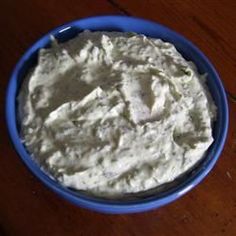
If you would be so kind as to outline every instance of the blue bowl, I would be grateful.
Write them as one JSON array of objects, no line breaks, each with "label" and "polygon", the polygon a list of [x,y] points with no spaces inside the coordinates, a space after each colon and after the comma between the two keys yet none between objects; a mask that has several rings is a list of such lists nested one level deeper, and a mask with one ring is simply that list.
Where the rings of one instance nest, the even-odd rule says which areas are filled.
[{"label": "blue bowl", "polygon": [[[11,76],[6,96],[6,120],[9,133],[12,142],[19,155],[28,168],[48,187],[62,197],[79,206],[93,210],[106,213],[129,213],[146,211],[151,209],[158,208],[177,199],[197,185],[208,174],[215,164],[223,148],[227,134],[228,126],[228,106],[225,92],[221,81],[216,71],[205,55],[195,46],[181,35],[159,24],[142,19],[130,17],[118,16],[98,16],[74,21],[57,28],[48,33],[31,46],[22,57],[17,64]],[[20,85],[25,76],[31,67],[37,63],[37,57],[39,49],[50,46],[50,35],[54,35],[60,43],[72,38],[85,29],[96,31],[131,31],[167,41],[175,45],[177,49],[187,60],[191,60],[197,65],[199,72],[208,74],[207,81],[209,89],[218,108],[217,121],[215,122],[213,131],[214,141],[203,160],[189,173],[168,188],[145,197],[123,200],[110,200],[93,197],[64,187],[44,173],[36,163],[32,159],[21,141],[19,133],[19,125],[17,122],[17,103],[16,99]]]}]

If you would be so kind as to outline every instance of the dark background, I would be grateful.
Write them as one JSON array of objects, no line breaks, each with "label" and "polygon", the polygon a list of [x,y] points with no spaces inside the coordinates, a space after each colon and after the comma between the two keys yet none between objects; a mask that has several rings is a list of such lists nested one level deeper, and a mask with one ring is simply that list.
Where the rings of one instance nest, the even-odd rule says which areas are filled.
[{"label": "dark background", "polygon": [[110,235],[114,236],[123,235],[168,235],[172,236],[197,235],[225,235],[230,236],[236,235],[236,103],[229,99],[230,113],[230,125],[227,142],[220,158],[213,170],[205,180],[192,191],[177,201],[160,209],[146,213],[127,215],[105,215],[78,208],[61,199],[40,183],[25,167],[13,149],[8,139],[4,117],[4,96],[11,71],[22,53],[36,40],[51,29],[66,22],[88,16],[108,14],[116,14],[137,16],[153,20],[172,28],[185,36],[198,46],[209,58],[217,69],[223,81],[227,91],[235,95],[236,91],[236,1],[230,0],[160,0],[115,0],[97,0],[89,1],[75,0],[59,1],[28,0],[14,1],[0,0],[0,7],[0,96],[0,130],[0,235],[41,235]]}]

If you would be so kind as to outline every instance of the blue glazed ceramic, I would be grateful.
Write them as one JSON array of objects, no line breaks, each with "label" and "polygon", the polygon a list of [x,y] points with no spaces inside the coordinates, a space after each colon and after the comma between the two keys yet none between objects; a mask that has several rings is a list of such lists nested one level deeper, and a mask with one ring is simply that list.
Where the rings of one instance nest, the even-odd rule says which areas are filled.
[{"label": "blue glazed ceramic", "polygon": [[[144,19],[121,16],[97,16],[74,21],[61,26],[46,34],[30,47],[18,62],[11,76],[6,96],[6,120],[9,133],[12,142],[18,154],[26,165],[43,183],[60,196],[79,206],[100,212],[117,214],[120,213],[129,213],[146,211],[163,206],[177,199],[190,190],[204,179],[211,170],[219,157],[224,145],[228,128],[228,106],[225,92],[221,81],[215,69],[205,55],[195,46],[189,41],[177,33],[159,24]],[[85,29],[96,31],[131,31],[167,41],[175,45],[177,49],[186,59],[194,62],[197,66],[200,73],[207,73],[207,84],[214,100],[218,108],[217,120],[214,124],[213,136],[215,141],[210,147],[206,155],[196,168],[171,187],[145,197],[126,200],[107,200],[97,198],[80,193],[64,187],[45,174],[29,155],[21,141],[19,134],[19,125],[16,118],[17,103],[16,99],[20,85],[28,70],[37,63],[37,54],[39,49],[50,46],[50,35],[54,35],[61,43],[72,38]]]}]

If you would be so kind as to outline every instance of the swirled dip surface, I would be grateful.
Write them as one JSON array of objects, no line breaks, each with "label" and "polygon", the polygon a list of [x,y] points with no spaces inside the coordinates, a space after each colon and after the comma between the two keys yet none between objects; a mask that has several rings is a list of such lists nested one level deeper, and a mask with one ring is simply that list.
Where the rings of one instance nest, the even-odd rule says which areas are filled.
[{"label": "swirled dip surface", "polygon": [[186,61],[175,48],[172,44],[132,33],[123,33],[93,32],[86,31],[66,43],[60,44],[53,40],[51,49],[40,49],[37,65],[23,82],[19,97],[19,110],[21,122],[21,130],[23,142],[32,156],[46,172],[64,185],[79,190],[85,190],[96,195],[115,196],[147,190],[171,181],[194,165],[204,154],[213,141],[212,134],[212,122],[216,116],[215,107],[205,85],[205,76],[199,74],[193,63]]}]

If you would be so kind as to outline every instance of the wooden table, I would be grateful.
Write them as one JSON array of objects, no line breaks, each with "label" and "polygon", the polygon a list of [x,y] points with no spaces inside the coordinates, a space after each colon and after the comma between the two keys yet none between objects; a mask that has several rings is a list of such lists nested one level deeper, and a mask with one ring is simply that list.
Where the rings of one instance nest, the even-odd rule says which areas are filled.
[{"label": "wooden table", "polygon": [[1,127],[0,146],[0,235],[14,235],[18,236],[37,235],[110,235],[114,236],[137,235],[171,235],[204,235],[225,235],[230,236],[236,235],[236,103],[229,99],[230,113],[230,125],[227,142],[220,158],[213,170],[205,180],[192,191],[177,201],[160,209],[146,213],[127,215],[107,215],[96,213],[76,207],[58,197],[39,182],[24,165],[11,146],[7,133],[4,117],[4,96],[11,71],[19,58],[28,47],[43,34],[53,28],[68,21],[94,15],[113,14],[123,14],[147,18],[163,24],[181,33],[193,42],[206,54],[216,67],[224,83],[226,90],[232,94],[236,95],[236,19],[235,15],[236,7],[236,1],[222,0],[149,0],[102,0],[86,1],[78,0],[56,1],[28,0],[15,1],[0,0],[1,35],[0,40],[0,71],[1,75],[0,84],[0,102],[1,106],[0,123]]}]

